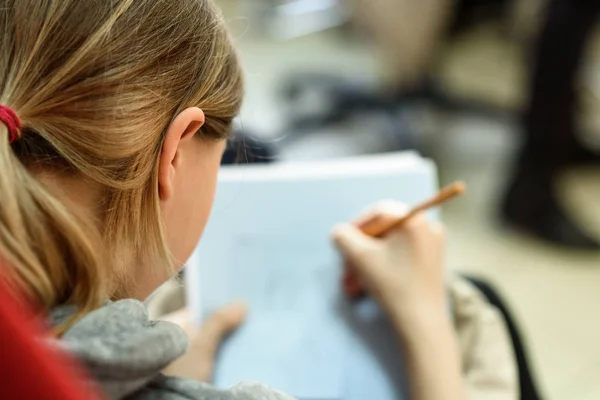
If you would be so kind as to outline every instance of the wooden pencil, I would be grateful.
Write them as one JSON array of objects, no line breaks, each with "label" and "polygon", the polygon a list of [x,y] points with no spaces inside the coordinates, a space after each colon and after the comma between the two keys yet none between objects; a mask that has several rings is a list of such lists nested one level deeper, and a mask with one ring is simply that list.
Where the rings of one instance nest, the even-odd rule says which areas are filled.
[{"label": "wooden pencil", "polygon": [[[440,205],[462,194],[466,191],[466,185],[462,182],[456,182],[441,189],[434,197],[415,206],[406,214],[401,217],[389,217],[377,216],[359,225],[362,232],[369,236],[380,238],[384,237],[393,231],[399,228],[405,223],[416,215],[429,209]],[[345,292],[352,298],[356,298],[365,294],[364,289],[355,273],[348,269],[345,274],[343,283]]]}]

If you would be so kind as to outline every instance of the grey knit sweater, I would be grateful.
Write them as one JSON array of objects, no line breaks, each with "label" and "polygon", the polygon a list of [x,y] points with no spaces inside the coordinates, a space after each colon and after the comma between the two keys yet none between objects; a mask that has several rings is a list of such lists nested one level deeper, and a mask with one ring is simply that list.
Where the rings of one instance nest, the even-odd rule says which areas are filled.
[{"label": "grey knit sweater", "polygon": [[[251,383],[240,384],[229,390],[218,390],[206,384],[192,380],[166,376],[161,374],[162,370],[186,351],[188,344],[187,335],[176,325],[166,322],[149,320],[145,306],[141,302],[133,300],[122,300],[108,305],[87,315],[66,332],[59,345],[66,348],[88,367],[90,372],[100,386],[111,399],[160,400],[292,400],[290,397],[259,384]],[[75,310],[71,307],[61,307],[51,312],[51,323],[58,324],[70,317]]]}]

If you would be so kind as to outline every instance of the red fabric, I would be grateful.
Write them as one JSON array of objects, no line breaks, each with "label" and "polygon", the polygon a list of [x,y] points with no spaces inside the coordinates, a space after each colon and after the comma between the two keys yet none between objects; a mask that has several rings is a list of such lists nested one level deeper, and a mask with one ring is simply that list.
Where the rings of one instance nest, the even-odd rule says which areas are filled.
[{"label": "red fabric", "polygon": [[0,327],[0,400],[19,399],[77,400],[86,399],[96,399],[100,397],[81,384],[84,373],[76,364],[62,353],[52,350],[41,343],[44,334],[40,326],[36,326],[32,320],[26,317],[29,312],[13,299],[0,281]]},{"label": "red fabric", "polygon": [[0,104],[0,123],[2,123],[7,127],[9,136],[9,142],[12,143],[19,139],[19,133],[22,129],[21,122],[15,111],[9,107]]}]

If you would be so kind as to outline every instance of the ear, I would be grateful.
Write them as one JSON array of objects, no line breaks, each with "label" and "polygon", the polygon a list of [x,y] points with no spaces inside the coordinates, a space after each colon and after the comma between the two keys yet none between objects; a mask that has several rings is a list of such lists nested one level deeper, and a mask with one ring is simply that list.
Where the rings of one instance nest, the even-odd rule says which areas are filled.
[{"label": "ear", "polygon": [[182,146],[191,141],[200,128],[204,125],[205,120],[205,116],[202,110],[196,107],[192,107],[184,110],[177,116],[170,125],[167,131],[159,159],[159,195],[161,200],[165,200],[171,197],[173,193],[173,182],[180,157],[180,151]]}]

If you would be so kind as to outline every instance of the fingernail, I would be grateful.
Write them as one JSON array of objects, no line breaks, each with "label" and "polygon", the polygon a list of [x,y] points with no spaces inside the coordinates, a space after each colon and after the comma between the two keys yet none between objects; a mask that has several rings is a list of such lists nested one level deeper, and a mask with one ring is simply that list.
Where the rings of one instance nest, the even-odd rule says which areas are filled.
[{"label": "fingernail", "polygon": [[243,315],[247,315],[249,311],[249,305],[246,301],[242,300],[235,300],[227,307],[231,309],[231,310]]},{"label": "fingernail", "polygon": [[347,230],[349,226],[349,225],[345,223],[342,223],[337,225],[332,229],[332,233],[331,234],[335,241],[336,240],[340,237],[339,236],[343,234],[343,232]]}]

